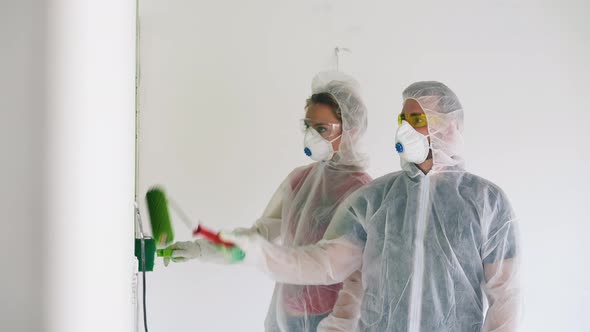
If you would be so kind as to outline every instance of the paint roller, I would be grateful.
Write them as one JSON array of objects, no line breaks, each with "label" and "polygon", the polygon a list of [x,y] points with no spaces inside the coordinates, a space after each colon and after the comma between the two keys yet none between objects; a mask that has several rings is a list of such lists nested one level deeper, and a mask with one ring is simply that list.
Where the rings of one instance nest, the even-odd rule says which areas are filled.
[{"label": "paint roller", "polygon": [[[156,242],[157,247],[161,248],[170,245],[174,240],[174,233],[168,208],[168,201],[162,187],[154,186],[146,194],[146,199],[150,220],[152,235]],[[232,243],[222,240],[217,233],[199,224],[194,228],[193,224],[180,208],[174,204],[170,204],[180,216],[183,221],[192,232],[193,237],[201,236],[216,245],[219,250],[225,254],[230,256],[231,262],[242,261],[245,256],[244,252]],[[175,249],[157,249],[156,254],[160,257],[170,257]]]}]

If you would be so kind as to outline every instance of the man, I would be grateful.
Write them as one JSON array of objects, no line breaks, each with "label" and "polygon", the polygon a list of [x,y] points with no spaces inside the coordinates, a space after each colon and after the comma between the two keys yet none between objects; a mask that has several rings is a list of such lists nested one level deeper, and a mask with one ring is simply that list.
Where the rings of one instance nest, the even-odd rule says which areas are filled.
[{"label": "man", "polygon": [[438,82],[416,82],[403,91],[404,105],[398,120],[400,125],[396,137],[396,147],[401,159],[402,171],[385,175],[355,192],[340,206],[323,240],[316,245],[289,249],[268,243],[256,237],[245,237],[230,234],[226,237],[245,249],[247,261],[255,263],[277,280],[285,282],[331,284],[342,280],[362,265],[364,293],[357,331],[516,331],[519,310],[518,261],[519,257],[516,219],[504,192],[493,183],[465,171],[461,155],[463,112],[459,99],[447,86]]}]

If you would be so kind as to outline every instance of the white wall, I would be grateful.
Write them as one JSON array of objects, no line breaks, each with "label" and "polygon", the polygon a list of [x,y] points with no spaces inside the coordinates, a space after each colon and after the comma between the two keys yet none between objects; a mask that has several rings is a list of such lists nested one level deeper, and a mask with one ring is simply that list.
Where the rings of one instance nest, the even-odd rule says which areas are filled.
[{"label": "white wall", "polygon": [[[585,313],[590,312],[590,288],[588,281],[590,250],[586,240],[590,225],[586,210],[590,194],[587,164],[590,160],[587,125],[590,120],[588,93],[590,24],[585,20],[589,5],[582,1],[501,1],[487,2],[461,1],[395,2],[353,1],[167,1],[141,0],[142,70],[140,129],[140,195],[154,184],[162,184],[191,216],[219,230],[249,225],[258,217],[275,188],[293,167],[309,162],[301,152],[302,138],[297,125],[314,72],[334,67],[333,48],[339,45],[353,50],[343,61],[343,68],[359,78],[369,109],[368,150],[372,158],[370,172],[375,177],[400,169],[393,142],[402,89],[415,80],[439,80],[448,84],[462,99],[466,116],[466,155],[469,170],[497,182],[508,193],[521,220],[524,260],[525,317],[522,331],[586,331]],[[153,331],[200,329],[207,331],[261,331],[273,284],[256,271],[191,263],[167,267],[157,266],[148,283],[149,319]],[[176,224],[178,239],[189,239],[180,222]]]},{"label": "white wall", "polygon": [[1,189],[0,195],[2,252],[0,274],[0,331],[49,331],[53,332],[106,331],[131,331],[133,327],[132,291],[134,162],[135,1],[26,0],[22,1],[3,1],[0,8],[1,59],[0,64],[0,99]]},{"label": "white wall", "polygon": [[50,2],[47,24],[47,104],[48,108],[46,162],[47,188],[47,248],[43,254],[47,263],[46,294],[46,326],[49,331],[128,331],[133,329],[133,312],[131,287],[133,250],[133,225],[135,97],[135,2],[114,0],[102,1],[56,0]]},{"label": "white wall", "polygon": [[43,50],[40,37],[42,29],[40,22],[44,6],[39,1],[29,0],[8,3],[4,1],[0,3],[0,43],[2,47],[0,54],[0,124],[0,208],[1,213],[0,224],[2,241],[0,277],[0,319],[2,330],[19,332],[23,331],[40,331],[42,310],[42,289],[39,282],[43,274],[43,261],[40,256],[43,247],[39,221],[42,217],[42,185],[41,148],[44,113],[39,109],[42,105],[42,85],[38,83],[41,55]]}]

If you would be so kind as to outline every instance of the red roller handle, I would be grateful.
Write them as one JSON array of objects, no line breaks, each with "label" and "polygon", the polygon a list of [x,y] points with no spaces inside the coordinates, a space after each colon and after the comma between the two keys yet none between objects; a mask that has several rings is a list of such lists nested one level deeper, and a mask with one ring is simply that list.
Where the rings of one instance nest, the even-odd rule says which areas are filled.
[{"label": "red roller handle", "polygon": [[219,237],[218,233],[216,233],[200,225],[194,230],[193,231],[193,236],[201,235],[202,236],[212,242],[216,244],[219,244],[229,248],[236,246],[233,243],[224,241]]}]

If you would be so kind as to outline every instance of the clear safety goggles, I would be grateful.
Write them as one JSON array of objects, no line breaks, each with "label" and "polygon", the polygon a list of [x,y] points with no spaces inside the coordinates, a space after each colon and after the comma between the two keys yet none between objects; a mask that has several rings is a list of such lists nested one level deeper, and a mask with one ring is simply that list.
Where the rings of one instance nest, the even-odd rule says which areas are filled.
[{"label": "clear safety goggles", "polygon": [[305,132],[308,128],[312,128],[315,130],[325,139],[331,138],[341,134],[341,123],[322,122],[318,122],[311,119],[306,118],[301,120],[301,130]]},{"label": "clear safety goggles", "polygon": [[398,125],[401,125],[404,120],[408,122],[411,126],[415,128],[419,128],[426,127],[428,123],[427,120],[426,114],[403,114],[403,113],[398,115]]}]

